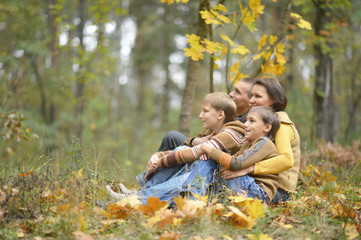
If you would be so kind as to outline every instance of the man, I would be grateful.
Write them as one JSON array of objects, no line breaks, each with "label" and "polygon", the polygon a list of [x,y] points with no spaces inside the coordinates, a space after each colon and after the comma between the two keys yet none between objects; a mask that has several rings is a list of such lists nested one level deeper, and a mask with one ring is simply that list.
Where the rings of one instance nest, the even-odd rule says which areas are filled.
[{"label": "man", "polygon": [[[234,120],[238,120],[244,123],[246,120],[247,114],[251,107],[249,103],[252,96],[251,91],[255,81],[251,78],[242,78],[239,82],[235,84],[233,91],[229,94],[236,104],[237,110],[236,116],[239,116]],[[188,138],[184,135],[178,131],[172,130],[167,133],[163,139],[158,151],[163,151],[172,150],[179,146],[183,144],[191,147],[207,141],[209,140],[211,136],[209,132],[203,131],[194,138]]]}]

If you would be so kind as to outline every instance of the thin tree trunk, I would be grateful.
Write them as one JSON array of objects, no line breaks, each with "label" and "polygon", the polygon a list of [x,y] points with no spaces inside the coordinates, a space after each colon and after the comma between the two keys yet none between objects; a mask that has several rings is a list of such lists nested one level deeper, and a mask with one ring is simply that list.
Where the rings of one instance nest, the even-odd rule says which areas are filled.
[{"label": "thin tree trunk", "polygon": [[[181,109],[178,126],[180,132],[188,136],[190,130],[192,115],[193,104],[195,96],[195,92],[196,84],[198,80],[201,69],[200,67],[201,61],[195,61],[188,59],[186,79],[186,83],[185,88],[183,94]],[[203,20],[198,13],[198,29],[197,34],[201,39],[206,38],[207,34],[207,26],[204,20]],[[207,9],[208,0],[201,0],[200,3],[198,12]]]},{"label": "thin tree trunk", "polygon": [[[51,64],[50,68],[52,69],[52,78],[57,78],[59,75],[59,60],[58,37],[58,28],[57,24],[55,20],[59,13],[55,11],[50,8],[50,7],[56,4],[57,0],[46,0],[47,5],[46,8],[46,12],[49,31],[51,34],[51,40],[49,44],[49,47],[51,51]],[[55,103],[53,102],[53,98],[49,98],[49,110],[48,123],[49,125],[53,124],[56,120],[56,111],[57,109]],[[47,148],[47,152],[49,153],[55,149],[55,145],[53,144],[48,144]],[[57,81],[52,81],[55,82]]]},{"label": "thin tree trunk", "polygon": [[[348,117],[349,117],[347,126],[345,132],[345,137],[344,135],[345,142],[349,142],[350,138],[354,137],[350,134],[357,131],[357,127],[358,127],[357,121],[358,111],[361,100],[361,96],[359,88],[356,84],[358,71],[357,72],[357,68],[360,66],[361,59],[356,60],[352,56],[351,63],[349,64],[354,64],[355,68],[354,66],[352,70],[352,75],[350,78],[350,93],[348,104]],[[357,54],[353,54],[353,56],[356,55]]]},{"label": "thin tree trunk", "polygon": [[[161,111],[160,118],[161,126],[167,129],[168,123],[168,119],[170,107],[170,89],[172,85],[172,81],[171,76],[169,69],[169,63],[170,65],[169,57],[171,49],[170,48],[171,36],[172,32],[167,31],[163,33],[162,38],[162,44],[161,53],[163,69],[165,72],[165,81],[163,86],[161,105]],[[169,13],[169,8],[166,4],[164,13],[162,18],[164,23],[167,23],[167,21]]]},{"label": "thin tree trunk", "polygon": [[29,57],[35,76],[39,91],[40,101],[40,113],[43,120],[46,124],[48,121],[46,109],[46,97],[44,85],[44,81],[40,73],[36,59],[34,55],[30,55]]},{"label": "thin tree trunk", "polygon": [[[113,41],[116,42],[115,50],[113,54],[115,54],[116,62],[115,60],[116,64],[113,82],[112,94],[110,106],[111,109],[110,114],[110,129],[115,129],[115,125],[118,121],[119,111],[119,100],[121,92],[121,87],[119,82],[121,67],[121,58],[120,53],[121,47],[120,43],[121,39],[121,28],[122,22],[121,18],[118,18],[115,32]],[[111,131],[111,135],[113,139],[114,140],[118,140],[118,136],[117,131]]]},{"label": "thin tree trunk", "polygon": [[[78,75],[77,73],[76,88],[75,96],[76,102],[75,112],[76,126],[76,137],[80,139],[82,135],[83,129],[82,117],[84,109],[84,98],[83,100],[84,94],[84,76],[81,72],[82,65],[80,65],[79,68]],[[86,0],[79,0],[78,12],[79,14],[80,22],[77,28],[79,40],[80,40],[80,49],[81,53],[79,55],[80,58],[82,58],[82,54],[84,54],[84,50],[85,50],[83,41],[84,37],[84,29],[86,18],[85,14],[86,10]]]},{"label": "thin tree trunk", "polygon": [[[315,84],[314,95],[315,100],[316,128],[316,138],[329,142],[333,142],[334,136],[334,115],[333,92],[333,73],[332,68],[333,64],[332,59],[329,53],[322,51],[322,47],[318,42],[314,46],[315,55],[317,63],[316,68]],[[325,5],[321,6],[320,2],[316,5],[315,32],[316,36],[320,36],[320,30],[324,30],[326,25],[330,22],[330,18],[327,14],[325,9]]]}]

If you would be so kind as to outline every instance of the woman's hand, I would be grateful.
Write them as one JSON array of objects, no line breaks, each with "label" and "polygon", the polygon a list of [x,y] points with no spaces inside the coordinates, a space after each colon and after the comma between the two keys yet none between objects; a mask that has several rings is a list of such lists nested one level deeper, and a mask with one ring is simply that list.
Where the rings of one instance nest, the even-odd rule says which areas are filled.
[{"label": "woman's hand", "polygon": [[254,172],[254,165],[251,166],[247,168],[236,171],[234,171],[228,170],[224,168],[221,169],[221,177],[226,180],[238,177],[244,176],[246,175]]}]

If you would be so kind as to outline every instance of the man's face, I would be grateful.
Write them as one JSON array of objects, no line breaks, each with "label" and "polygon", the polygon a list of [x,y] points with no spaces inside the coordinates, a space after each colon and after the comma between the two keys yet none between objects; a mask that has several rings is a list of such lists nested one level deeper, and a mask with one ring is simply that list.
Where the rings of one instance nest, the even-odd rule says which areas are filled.
[{"label": "man's face", "polygon": [[248,95],[248,91],[251,90],[252,86],[250,83],[245,83],[247,82],[239,81],[234,87],[233,91],[229,94],[236,104],[237,110],[237,116],[242,115],[247,112],[250,108],[250,99]]}]

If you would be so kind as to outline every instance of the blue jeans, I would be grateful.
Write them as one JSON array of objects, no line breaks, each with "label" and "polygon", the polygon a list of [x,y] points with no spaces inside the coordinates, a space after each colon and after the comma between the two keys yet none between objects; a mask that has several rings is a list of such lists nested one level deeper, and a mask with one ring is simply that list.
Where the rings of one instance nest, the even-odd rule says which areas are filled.
[{"label": "blue jeans", "polygon": [[271,202],[271,204],[278,202],[288,201],[287,200],[289,199],[289,195],[286,191],[279,188],[278,188],[275,196]]},{"label": "blue jeans", "polygon": [[173,199],[183,193],[197,194],[202,196],[207,194],[209,185],[212,183],[214,171],[217,165],[216,161],[210,160],[205,161],[197,160],[196,161],[180,166],[169,168],[162,168],[154,175],[150,181],[145,182],[144,178],[145,172],[136,177],[142,189],[137,192],[142,203],[146,205],[148,197],[154,197],[158,196],[161,201],[169,201],[172,206],[173,202]]},{"label": "blue jeans", "polygon": [[221,180],[223,185],[224,185],[234,193],[238,193],[237,192],[241,193],[245,191],[249,197],[259,199],[266,203],[269,203],[268,197],[266,193],[263,190],[255,181],[255,179],[247,175],[239,177],[238,177],[226,180],[225,178]]}]

